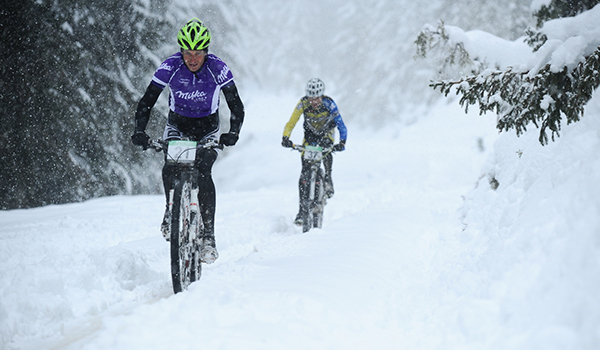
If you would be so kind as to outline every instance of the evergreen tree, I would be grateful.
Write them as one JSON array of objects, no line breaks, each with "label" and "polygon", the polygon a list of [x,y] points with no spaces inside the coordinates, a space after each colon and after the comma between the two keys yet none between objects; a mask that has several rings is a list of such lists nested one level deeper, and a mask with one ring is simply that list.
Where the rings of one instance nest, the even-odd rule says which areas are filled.
[{"label": "evergreen tree", "polygon": [[538,28],[541,28],[544,22],[553,19],[565,17],[571,17],[593,8],[600,0],[553,0],[547,5],[545,4],[541,5],[539,9],[535,10],[533,14],[536,18]]},{"label": "evergreen tree", "polygon": [[[460,50],[456,43],[452,43],[444,33],[443,24],[436,30],[426,27],[417,38],[417,55],[423,57],[434,47],[444,43],[447,57],[454,57],[458,51],[463,56],[462,63],[467,62],[473,73],[469,78],[451,79],[432,82],[431,86],[435,89],[439,88],[446,96],[454,89],[461,95],[460,103],[467,111],[469,106],[478,103],[481,114],[491,110],[498,114],[497,128],[503,132],[514,128],[519,136],[526,130],[530,122],[540,129],[539,142],[544,145],[548,143],[548,130],[553,138],[558,135],[564,118],[568,124],[580,120],[585,105],[591,97],[593,92],[600,84],[600,47],[572,68],[565,66],[560,71],[552,70],[548,63],[536,72],[523,72],[512,70],[486,69],[485,63],[470,58],[468,52]],[[544,5],[536,14],[538,20],[575,14],[585,11],[600,1],[565,1],[553,0],[548,6]],[[535,52],[548,40],[543,33],[529,29],[527,41]]]},{"label": "evergreen tree", "polygon": [[83,200],[97,196],[136,192],[148,187],[148,180],[136,176],[142,167],[139,152],[130,145],[129,135],[132,129],[133,109],[146,86],[138,86],[130,81],[155,69],[155,62],[143,56],[140,52],[163,44],[166,25],[161,16],[164,12],[162,1],[118,2],[64,0],[56,1],[10,0],[0,8],[2,45],[0,49],[0,112],[2,116],[0,135],[0,208],[5,209],[30,207]]}]

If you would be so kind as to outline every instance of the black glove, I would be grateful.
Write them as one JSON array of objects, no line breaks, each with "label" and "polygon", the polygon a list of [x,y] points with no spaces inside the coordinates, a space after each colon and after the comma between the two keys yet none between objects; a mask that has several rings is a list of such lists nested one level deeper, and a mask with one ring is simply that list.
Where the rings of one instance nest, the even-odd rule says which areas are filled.
[{"label": "black glove", "polygon": [[145,151],[148,147],[150,137],[144,132],[146,131],[141,131],[137,130],[139,131],[135,131],[131,138],[133,144],[138,146],[142,146]]},{"label": "black glove", "polygon": [[291,140],[287,136],[283,136],[282,141],[282,146],[288,148],[292,148],[293,146],[293,144]]},{"label": "black glove", "polygon": [[239,138],[238,134],[229,132],[231,133],[225,133],[220,136],[220,140],[219,143],[224,145],[227,146],[231,146],[235,145]]},{"label": "black glove", "polygon": [[341,140],[340,143],[337,144],[333,146],[333,151],[340,152],[345,150],[345,140]]}]

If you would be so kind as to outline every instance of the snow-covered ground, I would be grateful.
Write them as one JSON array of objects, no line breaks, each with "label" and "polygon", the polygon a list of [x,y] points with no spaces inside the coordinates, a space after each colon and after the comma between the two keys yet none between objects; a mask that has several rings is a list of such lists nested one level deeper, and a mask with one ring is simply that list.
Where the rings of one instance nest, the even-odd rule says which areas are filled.
[{"label": "snow-covered ground", "polygon": [[[517,139],[513,134],[496,135],[493,116],[466,115],[456,104],[441,104],[419,117],[416,124],[365,131],[350,123],[347,151],[334,155],[335,196],[327,203],[323,228],[304,233],[291,223],[297,211],[297,180],[300,168],[299,155],[280,146],[281,132],[299,96],[253,95],[244,96],[248,114],[241,140],[213,168],[218,194],[216,231],[220,257],[214,265],[205,266],[201,280],[175,296],[171,290],[168,245],[158,232],[164,206],[162,196],[122,196],[97,199],[82,203],[0,212],[0,349],[596,349],[600,347],[600,215],[600,155],[599,128],[600,103],[593,99],[582,122],[566,127],[561,138],[545,148],[539,145],[535,131]],[[500,183],[497,191],[491,189],[488,182],[492,176]],[[298,127],[291,138],[300,142],[301,134]]]}]

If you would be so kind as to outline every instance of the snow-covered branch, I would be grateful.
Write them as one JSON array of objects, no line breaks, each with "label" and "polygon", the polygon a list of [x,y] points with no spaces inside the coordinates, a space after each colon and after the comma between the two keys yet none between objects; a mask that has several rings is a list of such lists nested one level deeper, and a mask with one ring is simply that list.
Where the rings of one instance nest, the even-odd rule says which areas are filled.
[{"label": "snow-covered branch", "polygon": [[[467,33],[454,27],[449,35],[443,28],[435,31],[424,29],[417,40],[419,56],[425,57],[426,51],[443,47],[443,45],[425,45],[436,40],[454,44],[445,47],[455,46],[462,41],[466,56],[477,57],[479,61],[495,62],[496,67],[504,67],[493,70],[487,69],[470,76],[432,82],[430,86],[447,95],[452,90],[461,95],[460,104],[468,110],[469,105],[479,104],[480,113],[491,111],[498,114],[497,128],[501,131],[516,130],[517,135],[521,135],[531,122],[540,129],[539,142],[545,145],[549,142],[548,129],[553,140],[559,133],[563,118],[568,123],[579,121],[583,115],[584,107],[591,97],[592,93],[600,84],[600,28],[597,24],[600,20],[600,4],[592,9],[574,17],[556,19],[545,23],[539,31],[528,30],[526,39],[519,39],[520,43],[527,42],[531,47],[526,51],[522,51],[515,55],[514,47],[516,43],[504,42],[498,39],[495,51],[486,47],[490,39],[479,33],[469,32]],[[446,56],[454,57],[455,51],[446,49]]]},{"label": "snow-covered branch", "polygon": [[539,141],[543,144],[548,144],[547,128],[551,131],[552,139],[559,134],[562,119],[564,114],[567,123],[579,121],[583,114],[584,107],[591,97],[592,93],[600,84],[600,48],[599,48],[583,62],[579,63],[574,70],[570,71],[565,67],[561,72],[553,72],[549,63],[531,77],[527,72],[515,71],[511,69],[504,71],[495,71],[487,70],[478,75],[454,81],[444,81],[434,82],[430,85],[435,89],[439,88],[446,96],[455,87],[456,93],[462,95],[459,103],[468,110],[469,105],[479,104],[480,113],[491,111],[498,114],[497,129],[507,131],[514,128],[519,136],[527,130],[527,126],[530,122],[540,129]]}]

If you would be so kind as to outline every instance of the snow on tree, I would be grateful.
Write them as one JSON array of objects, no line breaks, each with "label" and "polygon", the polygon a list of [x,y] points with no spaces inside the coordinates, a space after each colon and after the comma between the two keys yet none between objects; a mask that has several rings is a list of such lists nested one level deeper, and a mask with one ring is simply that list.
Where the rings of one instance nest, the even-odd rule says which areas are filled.
[{"label": "snow on tree", "polygon": [[593,8],[600,1],[596,0],[534,0],[532,4],[533,15],[537,20],[537,24],[538,28],[543,26],[543,23],[549,20],[564,17],[571,17]]},{"label": "snow on tree", "polygon": [[[497,128],[501,131],[515,130],[520,136],[531,122],[540,129],[539,142],[544,145],[548,143],[548,129],[553,140],[559,133],[563,119],[568,123],[579,121],[583,115],[584,107],[600,83],[600,26],[600,5],[589,9],[597,1],[572,1],[554,0],[548,4],[539,2],[531,4],[538,19],[557,18],[543,22],[538,30],[528,29],[526,37],[512,43],[479,31],[465,32],[455,27],[445,26],[441,22],[437,28],[430,25],[425,26],[416,40],[418,57],[425,57],[433,51],[438,54],[440,80],[434,81],[429,85],[447,95],[452,91],[462,95],[459,102],[467,111],[470,105],[478,104],[481,114],[491,110],[498,114]],[[560,18],[564,15],[581,13],[574,17]],[[523,41],[529,45],[528,51],[523,49]],[[459,73],[461,77],[444,78]],[[471,74],[465,77],[464,70]]]},{"label": "snow on tree", "polygon": [[133,109],[148,82],[138,86],[137,80],[152,73],[155,68],[154,61],[143,54],[163,45],[166,20],[159,15],[164,7],[163,0],[111,2],[83,2],[75,0],[23,2],[12,0],[4,4],[0,10],[3,59],[0,63],[1,87],[0,110],[3,120],[0,134],[0,209],[24,208],[43,205],[78,201],[100,196],[141,192],[157,184],[160,176],[155,176],[155,181],[148,180],[150,176],[138,175],[148,166],[140,152],[128,143],[133,125]]}]

